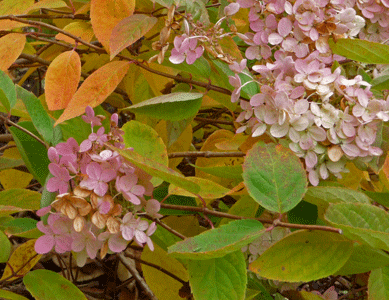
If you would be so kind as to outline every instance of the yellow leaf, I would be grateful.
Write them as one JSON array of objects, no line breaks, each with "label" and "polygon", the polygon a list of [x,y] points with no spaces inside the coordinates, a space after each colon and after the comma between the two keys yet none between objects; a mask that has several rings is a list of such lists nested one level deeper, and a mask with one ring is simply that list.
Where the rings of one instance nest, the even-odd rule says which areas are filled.
[{"label": "yellow leaf", "polygon": [[0,182],[5,190],[15,188],[25,188],[30,182],[33,178],[33,176],[29,173],[28,173],[13,169],[8,169],[0,171]]},{"label": "yellow leaf", "polygon": [[342,173],[342,178],[337,180],[339,183],[351,189],[357,190],[360,187],[361,179],[370,180],[368,173],[369,172],[359,170],[353,163],[347,163],[346,165],[347,169],[351,172],[347,173]]},{"label": "yellow leaf", "polygon": [[[30,240],[23,244],[18,247],[12,254],[6,266],[2,277],[0,280],[3,280],[8,277],[7,281],[11,281],[21,277],[25,275],[39,261],[42,256],[41,254],[37,254],[34,249],[35,242],[35,238],[34,240]],[[13,274],[12,270],[17,273],[17,277]]]},{"label": "yellow leaf", "polygon": [[[162,91],[168,83],[172,81],[172,79],[149,72],[143,69],[140,70],[143,74],[154,94],[156,96],[162,95],[161,89]],[[152,63],[148,66],[154,70],[166,73],[174,76],[178,74],[178,71],[172,68],[164,66],[159,64],[153,63]]]},{"label": "yellow leaf", "polygon": [[[76,21],[78,22],[73,22],[67,25],[63,28],[63,30],[76,36],[87,42],[91,41],[94,35],[92,27],[89,23],[82,21]],[[75,44],[75,40],[61,33],[59,33],[54,37],[58,40],[61,40],[71,44]]]},{"label": "yellow leaf", "polygon": [[75,93],[76,92],[81,75],[81,61],[77,51],[66,51],[56,57],[50,65],[47,71],[45,80],[45,96],[47,104],[49,110],[57,110],[66,108]]},{"label": "yellow leaf", "polygon": [[135,0],[116,0],[112,1],[102,0],[92,0],[90,14],[92,26],[95,34],[97,38],[104,47],[109,54],[109,45],[110,39],[113,28],[123,19],[133,14],[135,7]]},{"label": "yellow leaf", "polygon": [[[223,130],[218,130],[211,134],[208,138],[204,143],[200,151],[225,152],[228,150],[222,150],[216,145],[223,145],[223,143],[227,143],[231,142],[235,138],[235,134],[230,131],[221,129]],[[223,166],[238,165],[243,163],[243,157],[219,157],[207,158],[199,157],[196,161],[196,166],[201,167],[210,167]],[[210,180],[225,186],[231,186],[235,179],[227,179],[218,177],[204,172],[196,168],[196,176],[199,177]]]},{"label": "yellow leaf", "polygon": [[26,39],[25,35],[21,34],[14,33],[10,33],[0,38],[0,70],[6,71],[15,61],[23,51]]},{"label": "yellow leaf", "polygon": [[205,228],[201,226],[200,227],[197,217],[193,216],[170,216],[168,217],[163,219],[164,223],[165,223],[170,227],[176,230],[180,233],[187,237],[192,237],[197,235],[207,230]]},{"label": "yellow leaf", "polygon": [[55,126],[64,121],[76,117],[85,113],[85,108],[88,106],[95,107],[102,103],[115,89],[127,72],[129,66],[129,62],[123,61],[115,61],[107,64],[97,70],[85,80],[81,86],[72,98],[60,118],[56,121]]},{"label": "yellow leaf", "polygon": [[79,8],[76,10],[75,15],[80,14],[84,14],[90,11],[90,7],[91,5],[89,1],[88,3],[87,3],[83,5]]},{"label": "yellow leaf", "polygon": [[[29,11],[30,7],[34,4],[34,0],[4,0],[1,2],[0,9],[0,15],[4,16],[5,15],[16,15],[25,14]],[[0,20],[0,30],[8,30],[20,27],[28,26],[27,24],[21,23],[15,21],[7,20]]]},{"label": "yellow leaf", "polygon": [[31,12],[32,11],[38,10],[42,8],[46,8],[50,9],[57,8],[68,7],[66,3],[64,1],[60,0],[41,0],[30,7],[29,11]]},{"label": "yellow leaf", "polygon": [[[7,148],[9,149],[4,150],[2,157],[6,158],[17,159],[22,159],[22,158],[16,146],[11,148]],[[8,145],[15,145],[15,142],[11,141],[13,142],[9,142]]]},{"label": "yellow leaf", "polygon": [[[155,268],[143,264],[142,267],[144,277],[148,285],[159,300],[183,300],[179,295],[179,290],[184,286],[180,282]],[[157,265],[168,271],[184,281],[188,281],[189,277],[187,271],[181,263],[176,259],[168,256],[167,252],[162,249],[158,245],[154,245],[155,248],[153,252],[146,246],[142,253],[142,259],[146,261]]]}]

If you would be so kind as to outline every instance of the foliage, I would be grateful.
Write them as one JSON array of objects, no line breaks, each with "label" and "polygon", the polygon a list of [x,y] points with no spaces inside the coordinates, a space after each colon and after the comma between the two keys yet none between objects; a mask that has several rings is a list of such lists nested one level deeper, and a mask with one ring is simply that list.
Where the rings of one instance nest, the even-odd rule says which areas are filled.
[{"label": "foliage", "polygon": [[389,161],[388,157],[389,85],[388,65],[389,1],[289,0],[144,0],[2,0],[0,4],[0,261],[0,297],[6,299],[130,299],[134,298],[215,300],[256,299],[359,299],[368,297],[372,300],[388,299],[389,241],[388,229]]}]

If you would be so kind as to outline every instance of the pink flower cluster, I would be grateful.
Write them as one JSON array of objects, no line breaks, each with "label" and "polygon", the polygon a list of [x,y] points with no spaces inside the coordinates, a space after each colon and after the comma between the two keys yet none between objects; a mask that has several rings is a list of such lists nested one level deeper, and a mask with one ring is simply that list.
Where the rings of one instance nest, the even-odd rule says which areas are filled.
[{"label": "pink flower cluster", "polygon": [[[248,46],[245,60],[231,64],[230,68],[236,75],[229,77],[230,83],[234,88],[231,98],[236,103],[244,86],[255,81],[261,92],[252,96],[250,101],[240,101],[242,111],[236,121],[245,123],[236,132],[242,132],[250,128],[253,136],[259,136],[266,133],[286,145],[300,157],[304,159],[310,182],[314,185],[318,184],[320,179],[326,179],[332,174],[341,178],[341,172],[347,171],[345,167],[347,161],[358,159],[364,162],[382,154],[382,150],[374,145],[378,128],[381,122],[389,120],[389,99],[377,99],[370,89],[371,85],[362,79],[360,74],[351,79],[343,75],[341,66],[335,69],[331,68],[336,60],[341,62],[343,58],[332,54],[328,43],[329,37],[350,38],[360,35],[369,40],[375,33],[366,31],[365,18],[372,24],[386,29],[389,24],[387,16],[388,5],[387,1],[299,0],[294,1],[278,0],[237,0],[237,4],[242,8],[249,8],[250,33],[236,33]],[[247,69],[247,58],[258,62],[251,69],[259,75],[252,75]],[[251,76],[250,80],[242,85],[241,76]],[[382,35],[379,39],[381,43],[388,36]]]},{"label": "pink flower cluster", "polygon": [[[106,134],[101,122],[103,117],[95,115],[92,107],[86,107],[86,116],[82,116],[83,120],[91,125],[92,133],[79,145],[73,138],[48,149],[48,156],[50,160],[49,169],[53,177],[47,181],[47,191],[60,193],[51,205],[38,211],[38,215],[43,216],[50,212],[46,226],[41,220],[36,227],[45,234],[36,240],[35,247],[36,252],[42,254],[50,252],[53,248],[59,253],[73,251],[80,266],[84,265],[87,257],[95,258],[99,249],[103,258],[108,251],[121,252],[126,248],[129,242],[133,240],[142,246],[146,244],[153,250],[153,246],[150,236],[156,231],[156,224],[147,222],[139,217],[138,213],[159,217],[160,203],[152,198],[153,186],[150,181],[151,176],[128,162],[116,152],[106,148],[105,144],[111,144],[121,149],[125,149],[122,136],[124,132],[118,127],[118,114],[112,114],[110,131]],[[94,132],[95,125],[100,127]]]}]

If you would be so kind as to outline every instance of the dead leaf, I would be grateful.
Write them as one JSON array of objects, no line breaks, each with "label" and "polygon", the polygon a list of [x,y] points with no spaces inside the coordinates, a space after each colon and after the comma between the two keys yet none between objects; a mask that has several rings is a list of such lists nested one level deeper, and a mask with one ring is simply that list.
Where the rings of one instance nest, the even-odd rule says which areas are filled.
[{"label": "dead leaf", "polygon": [[25,35],[16,33],[10,33],[0,38],[0,70],[5,71],[13,64],[22,52],[26,43],[26,39]]}]

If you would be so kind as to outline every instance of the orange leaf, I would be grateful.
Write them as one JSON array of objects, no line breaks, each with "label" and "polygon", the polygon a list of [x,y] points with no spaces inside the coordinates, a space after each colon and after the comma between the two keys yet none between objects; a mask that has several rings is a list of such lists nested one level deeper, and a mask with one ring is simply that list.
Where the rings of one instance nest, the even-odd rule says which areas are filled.
[{"label": "orange leaf", "polygon": [[[67,25],[63,28],[63,30],[76,36],[87,42],[91,41],[94,35],[93,30],[90,24],[82,21],[76,21],[78,22],[73,22]],[[58,40],[62,40],[69,43],[74,44],[75,44],[75,40],[61,33],[59,33],[54,37]]]},{"label": "orange leaf", "polygon": [[56,125],[64,121],[78,116],[83,114],[87,106],[95,107],[102,103],[115,89],[127,72],[129,67],[129,62],[119,61],[115,61],[107,64],[97,70],[87,78],[75,94],[62,114],[55,124]]},{"label": "orange leaf", "polygon": [[135,7],[135,0],[116,0],[112,1],[102,0],[91,0],[91,9],[90,14],[92,26],[96,37],[101,43],[103,45],[107,52],[109,52],[109,43],[112,31],[116,24],[123,19],[133,14]]},{"label": "orange leaf", "polygon": [[57,56],[50,65],[47,71],[45,79],[46,100],[49,110],[57,110],[66,108],[70,100],[71,100],[77,89],[81,74],[81,62],[78,53],[74,51],[67,51]]},{"label": "orange leaf", "polygon": [[150,17],[146,15],[140,14],[136,14],[123,19],[113,28],[110,40],[110,60],[124,49],[134,43],[139,39],[146,33],[157,23],[158,19],[154,17]]},{"label": "orange leaf", "polygon": [[0,70],[5,71],[12,65],[22,52],[25,46],[26,38],[23,34],[11,33],[0,38]]},{"label": "orange leaf", "polygon": [[[28,13],[29,10],[32,5],[34,5],[34,0],[4,0],[1,2],[0,9],[0,14],[1,16],[10,15],[17,15],[24,14]],[[27,26],[26,24],[17,22],[16,21],[6,20],[0,20],[0,30],[9,30],[15,28]]]}]

